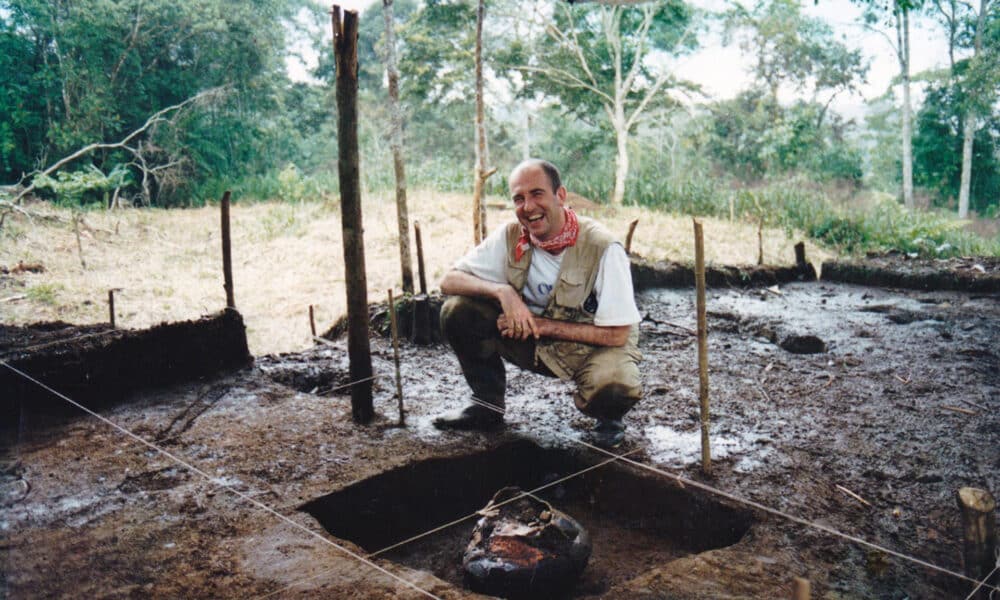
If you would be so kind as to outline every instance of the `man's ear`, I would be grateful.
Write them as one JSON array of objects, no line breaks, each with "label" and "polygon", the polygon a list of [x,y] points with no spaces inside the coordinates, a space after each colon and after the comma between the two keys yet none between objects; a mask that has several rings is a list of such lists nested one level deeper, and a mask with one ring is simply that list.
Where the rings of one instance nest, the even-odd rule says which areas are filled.
[{"label": "man's ear", "polygon": [[567,197],[567,189],[563,186],[561,186],[557,189],[555,194],[561,206],[565,204],[565,201]]}]

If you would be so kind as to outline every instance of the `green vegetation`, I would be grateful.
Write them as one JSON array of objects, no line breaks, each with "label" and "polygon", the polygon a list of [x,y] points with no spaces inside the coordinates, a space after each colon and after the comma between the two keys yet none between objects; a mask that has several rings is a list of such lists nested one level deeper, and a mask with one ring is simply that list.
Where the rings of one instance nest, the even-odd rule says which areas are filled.
[{"label": "green vegetation", "polygon": [[[912,76],[923,88],[913,112],[913,180],[930,211],[901,209],[903,123],[899,81],[869,105],[863,122],[836,114],[834,100],[857,92],[872,60],[792,0],[763,0],[712,14],[681,0],[665,0],[621,6],[500,0],[488,4],[485,41],[489,162],[500,170],[487,184],[487,194],[505,195],[504,171],[524,155],[545,156],[563,167],[570,190],[600,202],[632,204],[687,214],[726,216],[798,230],[851,253],[892,248],[929,256],[998,252],[999,241],[975,240],[944,212],[960,206],[964,142],[973,136],[968,206],[981,217],[1000,214],[1000,121],[995,100],[1000,93],[1000,11],[996,0],[979,5],[954,4],[947,19],[920,3],[895,2],[913,17],[940,21],[937,35],[949,39],[949,68]],[[337,201],[336,118],[327,8],[309,0],[189,0],[0,0],[0,184],[34,183],[36,195],[66,205],[97,209],[115,201],[161,207],[194,206],[217,201],[228,188],[237,202],[280,199],[290,206],[272,214],[265,236],[293,234],[301,221],[295,205]],[[469,0],[394,0],[408,187],[472,194],[473,167],[474,29],[477,5]],[[375,2],[361,15],[359,49],[361,177],[367,191],[389,191],[395,183],[389,147],[381,3]],[[749,85],[730,99],[710,98],[693,82],[678,78],[671,66],[706,42],[712,29],[752,59]],[[311,46],[319,58],[310,82],[291,82],[284,67],[294,43]],[[38,174],[58,160],[87,147],[91,148],[48,176]]]},{"label": "green vegetation", "polygon": [[39,284],[31,286],[26,289],[26,295],[28,299],[32,301],[49,305],[55,305],[57,300],[57,296],[62,287],[57,284]]}]

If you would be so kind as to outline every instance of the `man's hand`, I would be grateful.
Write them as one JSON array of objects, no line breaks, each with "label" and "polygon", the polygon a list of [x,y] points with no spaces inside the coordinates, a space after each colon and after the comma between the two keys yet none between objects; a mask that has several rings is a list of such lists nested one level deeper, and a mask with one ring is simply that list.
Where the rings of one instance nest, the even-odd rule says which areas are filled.
[{"label": "man's hand", "polygon": [[497,326],[502,336],[520,340],[525,340],[529,337],[539,338],[540,334],[534,316],[530,311],[519,294],[511,286],[507,286],[496,295],[501,304],[502,313],[497,321]]},{"label": "man's hand", "polygon": [[496,300],[501,306],[502,315],[497,325],[502,336],[523,340],[533,335],[537,340],[540,334],[534,315],[530,311],[517,291],[507,283],[502,283],[487,281],[462,271],[451,269],[442,280],[440,286],[443,293],[448,294],[488,298]]},{"label": "man's hand", "polygon": [[521,340],[525,340],[529,337],[539,338],[540,336],[534,317],[530,312],[527,321],[519,324],[510,319],[504,314],[500,315],[497,320],[497,326],[501,336]]}]

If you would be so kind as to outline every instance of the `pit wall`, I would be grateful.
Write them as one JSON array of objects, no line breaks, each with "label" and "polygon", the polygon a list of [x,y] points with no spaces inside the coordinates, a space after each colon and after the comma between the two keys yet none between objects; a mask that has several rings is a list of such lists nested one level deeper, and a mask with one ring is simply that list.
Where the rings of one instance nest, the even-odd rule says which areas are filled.
[{"label": "pit wall", "polygon": [[[109,330],[63,338],[25,347],[0,349],[0,360],[93,410],[100,410],[119,403],[130,393],[141,389],[183,382],[250,364],[253,359],[249,352],[243,319],[236,310],[228,310],[192,321],[162,324],[146,330]],[[79,410],[55,395],[7,368],[0,366],[0,428],[22,425],[30,418],[80,414]]]},{"label": "pit wall", "polygon": [[[817,275],[813,265],[807,262],[801,265],[789,266],[705,266],[706,286],[711,287],[754,287],[769,286],[799,281],[816,281]],[[635,292],[656,288],[676,288],[693,287],[695,283],[694,267],[674,262],[664,261],[651,261],[634,256],[631,260],[631,270]]]}]

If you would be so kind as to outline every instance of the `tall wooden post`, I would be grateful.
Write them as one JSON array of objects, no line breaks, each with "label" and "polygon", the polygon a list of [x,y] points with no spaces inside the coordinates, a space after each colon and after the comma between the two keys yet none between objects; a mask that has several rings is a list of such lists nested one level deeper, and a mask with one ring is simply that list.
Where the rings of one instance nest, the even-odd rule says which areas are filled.
[{"label": "tall wooden post", "polygon": [[223,260],[224,282],[224,287],[226,294],[226,307],[230,309],[235,309],[231,251],[230,218],[230,191],[226,190],[223,195],[221,202],[221,231]]},{"label": "tall wooden post", "polygon": [[709,395],[707,345],[707,324],[706,315],[705,272],[702,223],[695,219],[694,224],[695,246],[695,267],[698,361],[699,371],[699,391],[702,451],[702,469],[708,475],[711,471],[711,461],[709,431]]},{"label": "tall wooden post", "polygon": [[483,82],[483,59],[482,52],[483,26],[485,15],[485,0],[479,0],[477,11],[475,58],[476,124],[476,164],[474,176],[473,211],[474,241],[477,246],[487,235],[487,230],[485,204],[482,199],[486,181],[495,170],[487,172],[487,164],[488,160],[487,151]]},{"label": "tall wooden post", "polygon": [[415,235],[415,240],[417,248],[419,282],[420,288],[420,294],[427,294],[427,284],[426,280],[422,242],[421,230],[419,222],[415,221],[414,225]]},{"label": "tall wooden post", "polygon": [[336,97],[338,117],[339,181],[340,188],[347,304],[349,369],[351,382],[356,382],[351,388],[352,416],[356,423],[369,423],[374,416],[372,397],[372,368],[369,337],[368,311],[359,169],[357,97],[358,85],[358,12],[342,10],[340,6],[334,4],[332,12],[333,41],[336,66]]},{"label": "tall wooden post", "polygon": [[392,152],[396,186],[397,223],[399,239],[402,285],[404,293],[414,294],[414,286],[409,239],[409,221],[407,203],[407,186],[403,153],[403,127],[402,110],[399,100],[399,75],[396,63],[394,19],[393,18],[393,0],[383,0],[383,13],[385,32],[385,56],[391,123],[390,147]]}]

